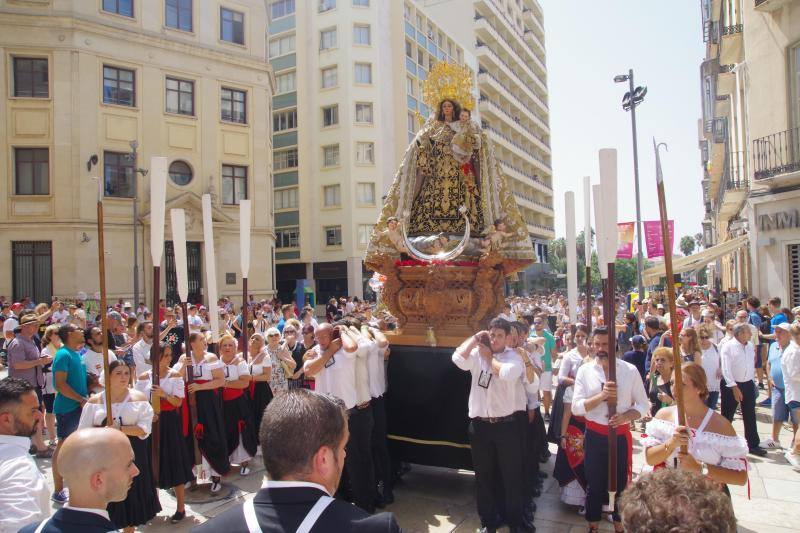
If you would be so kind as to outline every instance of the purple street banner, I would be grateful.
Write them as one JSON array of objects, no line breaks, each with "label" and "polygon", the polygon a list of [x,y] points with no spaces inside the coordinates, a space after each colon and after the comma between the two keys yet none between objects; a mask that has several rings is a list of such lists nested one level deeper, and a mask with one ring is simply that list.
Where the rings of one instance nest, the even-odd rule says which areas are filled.
[{"label": "purple street banner", "polygon": [[631,259],[633,254],[634,222],[617,223],[618,239],[618,246],[616,256],[619,259]]},{"label": "purple street banner", "polygon": [[[665,253],[665,249],[662,236],[660,220],[654,221],[644,221],[644,235],[646,243],[647,257],[650,259],[658,257],[664,257]],[[669,219],[668,224],[669,237],[670,241],[669,247],[670,253],[672,253],[674,242],[674,221]]]}]

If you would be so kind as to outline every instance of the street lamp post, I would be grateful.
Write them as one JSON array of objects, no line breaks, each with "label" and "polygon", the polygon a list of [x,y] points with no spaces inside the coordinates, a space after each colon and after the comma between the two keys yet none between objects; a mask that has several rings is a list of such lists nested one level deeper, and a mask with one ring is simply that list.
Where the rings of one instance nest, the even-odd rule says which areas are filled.
[{"label": "street lamp post", "polygon": [[[138,254],[138,238],[137,234],[138,226],[138,173],[145,177],[149,170],[137,167],[138,155],[137,151],[138,147],[138,142],[134,140],[129,142],[131,152],[125,156],[133,165],[133,210],[132,214],[133,240],[133,285],[134,299],[133,306],[134,310],[138,310],[139,298]],[[157,306],[158,302],[153,305]]]},{"label": "street lamp post", "polygon": [[635,109],[644,99],[647,92],[647,87],[634,87],[634,74],[633,69],[629,69],[629,74],[615,76],[614,80],[616,83],[629,82],[629,91],[623,97],[622,107],[626,111],[630,110],[631,116],[633,147],[636,220],[637,245],[638,249],[637,258],[637,274],[638,296],[639,300],[644,299],[644,290],[642,274],[643,268],[642,227],[641,218],[639,176],[638,165],[638,148],[636,128]]}]

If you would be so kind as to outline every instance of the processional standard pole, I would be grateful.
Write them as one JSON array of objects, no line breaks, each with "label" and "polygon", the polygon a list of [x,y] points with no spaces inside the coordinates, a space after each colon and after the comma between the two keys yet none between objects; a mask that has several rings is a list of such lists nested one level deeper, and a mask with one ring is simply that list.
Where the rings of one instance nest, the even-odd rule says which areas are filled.
[{"label": "processional standard pole", "polygon": [[577,303],[578,297],[577,268],[578,268],[577,257],[575,225],[575,193],[568,190],[565,194],[566,243],[567,277],[568,309],[568,314],[573,324],[577,322],[578,305]]},{"label": "processional standard pole", "polygon": [[209,305],[209,324],[211,329],[212,341],[216,345],[219,340],[219,316],[216,269],[212,214],[212,207],[211,196],[205,193],[202,197],[203,231],[204,235],[204,256],[206,263],[206,283]]},{"label": "processional standard pole", "polygon": [[[664,245],[664,259],[666,279],[666,288],[670,320],[670,328],[672,336],[672,347],[675,384],[674,388],[678,417],[681,425],[686,425],[682,379],[682,362],[679,349],[678,337],[679,333],[678,328],[672,258],[673,240],[669,234],[668,216],[665,197],[665,191],[659,151],[660,146],[668,147],[665,143],[656,144],[655,138],[653,140],[656,162],[656,170],[657,192],[660,216],[660,222],[662,238]],[[687,448],[684,444],[680,450],[687,454]]]},{"label": "processional standard pole", "polygon": [[591,330],[592,326],[591,319],[591,293],[592,289],[591,270],[592,242],[591,217],[591,184],[589,176],[584,176],[584,244],[585,266],[585,276],[586,295],[585,316],[586,326]]},{"label": "processional standard pole", "polygon": [[249,312],[247,283],[250,264],[250,252],[251,200],[240,200],[240,264],[242,280],[242,328],[244,340],[242,354],[244,360],[248,362],[248,346],[249,342],[248,333],[248,320]]},{"label": "processional standard pole", "polygon": [[[160,297],[160,265],[163,254],[164,240],[167,157],[152,157],[150,168],[150,206],[151,216],[150,239],[151,257],[153,268],[152,306],[154,310],[153,331],[153,340],[149,351],[150,356],[152,379],[152,383],[155,387],[160,385],[160,360],[161,356],[160,341],[160,324],[157,313]],[[154,474],[157,477],[160,469],[160,434],[159,427],[160,421],[156,417],[152,429],[152,466]],[[151,397],[151,404],[155,414],[160,414],[160,397]]]},{"label": "processional standard pole", "polygon": [[103,200],[103,181],[98,178],[93,178],[98,180],[97,217],[98,248],[99,289],[100,295],[100,309],[102,340],[102,356],[104,372],[105,391],[106,425],[109,427],[113,426],[112,407],[110,392],[111,383],[108,350],[107,300],[106,289],[105,260],[104,235],[104,216],[102,198]]}]

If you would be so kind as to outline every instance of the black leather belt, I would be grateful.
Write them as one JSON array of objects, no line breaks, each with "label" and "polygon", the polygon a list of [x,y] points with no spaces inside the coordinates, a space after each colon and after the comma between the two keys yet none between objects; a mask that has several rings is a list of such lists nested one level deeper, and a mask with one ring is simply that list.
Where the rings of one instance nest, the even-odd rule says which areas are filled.
[{"label": "black leather belt", "polygon": [[474,419],[479,421],[492,424],[497,423],[510,422],[515,420],[514,414],[502,417],[477,417]]}]

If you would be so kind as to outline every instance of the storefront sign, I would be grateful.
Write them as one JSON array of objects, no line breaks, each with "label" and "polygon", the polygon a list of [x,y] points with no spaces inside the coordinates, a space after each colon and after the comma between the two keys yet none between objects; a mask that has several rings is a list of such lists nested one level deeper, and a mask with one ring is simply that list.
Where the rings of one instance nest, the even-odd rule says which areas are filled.
[{"label": "storefront sign", "polygon": [[770,214],[764,214],[759,216],[759,227],[761,231],[770,231],[797,228],[800,228],[800,216],[798,216],[798,210],[793,209]]}]

